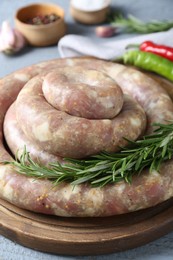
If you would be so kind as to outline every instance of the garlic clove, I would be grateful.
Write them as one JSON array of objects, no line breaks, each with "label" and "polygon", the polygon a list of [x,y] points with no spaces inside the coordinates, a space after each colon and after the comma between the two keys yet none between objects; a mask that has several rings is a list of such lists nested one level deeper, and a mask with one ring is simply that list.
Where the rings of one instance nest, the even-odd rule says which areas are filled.
[{"label": "garlic clove", "polygon": [[0,32],[0,51],[5,53],[7,54],[11,54],[15,53],[19,51],[25,46],[26,42],[24,37],[20,32],[15,29],[11,28],[8,22],[9,21],[4,21],[2,24]]},{"label": "garlic clove", "polygon": [[11,48],[11,46],[13,46],[15,39],[14,33],[12,31],[7,21],[4,21],[2,24],[2,26],[0,32],[0,51],[4,51],[6,49]]},{"label": "garlic clove", "polygon": [[18,30],[14,29],[13,28],[15,36],[15,40],[14,47],[16,51],[20,51],[26,44],[26,41],[24,37]]},{"label": "garlic clove", "polygon": [[109,37],[113,36],[116,32],[116,28],[112,26],[98,26],[97,28],[96,26],[95,32],[98,37]]}]

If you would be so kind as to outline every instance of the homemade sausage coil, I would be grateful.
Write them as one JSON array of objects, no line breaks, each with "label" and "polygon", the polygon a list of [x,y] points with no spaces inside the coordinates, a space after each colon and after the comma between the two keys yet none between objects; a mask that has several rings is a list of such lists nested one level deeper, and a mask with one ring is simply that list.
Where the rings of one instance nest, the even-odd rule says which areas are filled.
[{"label": "homemade sausage coil", "polygon": [[127,139],[135,141],[145,134],[153,133],[153,123],[165,123],[173,119],[173,103],[167,92],[157,81],[134,69],[118,64],[92,59],[62,59],[43,62],[20,70],[1,79],[0,84],[0,115],[1,133],[0,158],[1,162],[0,169],[0,197],[22,208],[37,212],[62,216],[84,217],[107,216],[125,213],[153,206],[172,197],[173,193],[173,161],[169,160],[161,165],[160,172],[154,171],[150,173],[148,169],[144,170],[140,174],[134,176],[131,184],[122,181],[114,184],[108,184],[103,187],[92,187],[87,183],[74,186],[67,182],[54,185],[48,179],[36,179],[19,174],[13,165],[3,165],[3,161],[11,161],[17,155],[19,160],[25,146],[33,161],[46,165],[58,161],[63,164],[65,157],[78,159],[97,154],[103,151],[110,152],[117,152],[120,148],[128,144]]}]

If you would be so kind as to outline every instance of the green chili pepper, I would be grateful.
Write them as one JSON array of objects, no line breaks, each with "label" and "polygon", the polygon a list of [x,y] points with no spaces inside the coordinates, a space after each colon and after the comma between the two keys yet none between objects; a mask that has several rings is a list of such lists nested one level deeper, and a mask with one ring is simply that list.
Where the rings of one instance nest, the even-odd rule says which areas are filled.
[{"label": "green chili pepper", "polygon": [[125,53],[122,58],[123,62],[123,63],[133,65],[142,69],[154,72],[166,78],[171,81],[173,81],[173,62],[169,61],[169,60],[155,54],[151,53],[144,52],[142,51],[134,50]]}]

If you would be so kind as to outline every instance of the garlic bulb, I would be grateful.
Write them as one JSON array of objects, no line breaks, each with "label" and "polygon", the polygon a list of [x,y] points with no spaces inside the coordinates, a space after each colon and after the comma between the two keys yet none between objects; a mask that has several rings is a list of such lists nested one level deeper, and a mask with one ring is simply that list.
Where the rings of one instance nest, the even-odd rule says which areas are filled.
[{"label": "garlic bulb", "polygon": [[22,49],[25,46],[26,42],[24,37],[18,30],[11,28],[8,22],[9,21],[4,21],[2,24],[0,31],[0,51],[5,53],[8,54],[12,54],[16,53]]}]

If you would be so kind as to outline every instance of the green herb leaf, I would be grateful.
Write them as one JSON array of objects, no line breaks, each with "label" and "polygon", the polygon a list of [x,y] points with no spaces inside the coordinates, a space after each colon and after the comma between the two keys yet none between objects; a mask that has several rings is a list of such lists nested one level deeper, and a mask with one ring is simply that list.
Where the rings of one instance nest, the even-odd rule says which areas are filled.
[{"label": "green herb leaf", "polygon": [[125,32],[134,33],[139,33],[143,34],[156,32],[165,31],[173,27],[173,21],[166,21],[168,20],[162,21],[152,20],[152,21],[144,23],[144,22],[131,15],[127,15],[129,16],[126,18],[121,14],[119,13],[118,15],[115,11],[115,13],[110,13],[108,17],[108,22],[110,22],[114,27],[123,29]]},{"label": "green herb leaf", "polygon": [[47,166],[41,165],[33,161],[30,156],[25,147],[23,153],[20,158],[20,160],[15,159],[15,160],[11,162],[6,161],[5,164],[10,164],[16,167],[18,172],[29,177],[49,179],[51,181],[56,185],[59,183],[64,181],[69,182],[73,185],[78,185],[82,183],[89,183],[94,186],[102,187],[107,184],[115,183],[120,181],[124,181],[130,183],[132,182],[132,178],[134,174],[140,174],[144,168],[148,167],[150,171],[159,170],[161,163],[166,160],[173,158],[173,124],[172,122],[168,124],[154,124],[157,128],[152,135],[144,136],[143,139],[135,141],[129,141],[129,147],[123,148],[121,152],[115,153],[110,153],[104,152],[99,154],[82,160],[65,158],[66,163],[62,165],[59,162],[51,163]]}]

